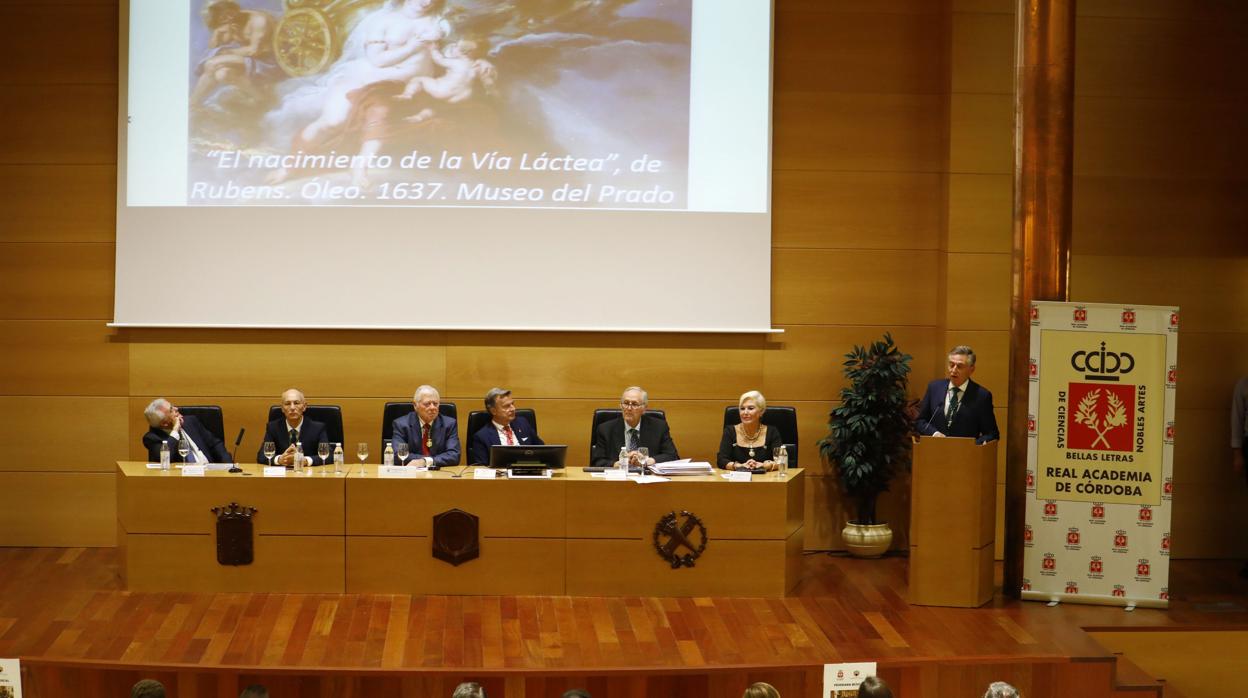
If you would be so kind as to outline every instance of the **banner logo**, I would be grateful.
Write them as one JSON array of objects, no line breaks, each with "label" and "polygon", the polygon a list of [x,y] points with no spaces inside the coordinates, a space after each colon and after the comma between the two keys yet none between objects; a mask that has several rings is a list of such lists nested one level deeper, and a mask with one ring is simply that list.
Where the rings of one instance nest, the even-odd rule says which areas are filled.
[{"label": "banner logo", "polygon": [[1145,559],[1141,559],[1137,564],[1136,569],[1136,580],[1143,582],[1150,581],[1151,566],[1149,560]]},{"label": "banner logo", "polygon": [[1112,596],[1117,597],[1125,597],[1125,588],[1121,585],[1115,585],[1112,591]]},{"label": "banner logo", "polygon": [[1087,319],[1087,310],[1083,307],[1076,307],[1073,311],[1072,326],[1077,327],[1086,327]]},{"label": "banner logo", "polygon": [[1032,528],[1029,524],[1025,526],[1023,533],[1023,539],[1026,546],[1030,547],[1033,543],[1033,532]]},{"label": "banner logo", "polygon": [[1153,517],[1153,513],[1151,507],[1148,505],[1142,505],[1139,511],[1137,523],[1140,525],[1151,526]]},{"label": "banner logo", "polygon": [[1169,326],[1174,329],[1177,329],[1179,326],[1179,313],[1175,312],[1171,312],[1169,319]]},{"label": "banner logo", "polygon": [[1094,521],[1103,523],[1105,516],[1105,508],[1103,504],[1097,503],[1092,505],[1091,510],[1091,517]]},{"label": "banner logo", "polygon": [[1046,501],[1044,505],[1044,516],[1049,518],[1056,517],[1057,513],[1057,503],[1053,501]]},{"label": "banner logo", "polygon": [[1123,326],[1129,326],[1133,328],[1136,322],[1136,315],[1134,311],[1129,309],[1124,309],[1121,314],[1121,321]]},{"label": "banner logo", "polygon": [[1066,548],[1069,550],[1078,550],[1080,547],[1080,535],[1079,530],[1077,528],[1068,530],[1066,537]]},{"label": "banner logo", "polygon": [[1103,560],[1099,557],[1093,557],[1089,564],[1089,573],[1090,575],[1098,578],[1103,572]]},{"label": "banner logo", "polygon": [[1099,351],[1095,350],[1091,351],[1081,350],[1074,352],[1071,356],[1070,363],[1074,370],[1085,375],[1088,380],[1114,382],[1118,382],[1121,376],[1130,373],[1135,369],[1136,361],[1132,353],[1107,351],[1105,342],[1101,342]]},{"label": "banner logo", "polygon": [[1065,594],[1078,594],[1078,584],[1072,581],[1067,583],[1065,587]]},{"label": "banner logo", "polygon": [[1124,531],[1120,530],[1115,533],[1113,540],[1113,544],[1114,552],[1125,552],[1128,545],[1128,537]]},{"label": "banner logo", "polygon": [[1051,553],[1045,553],[1041,566],[1043,575],[1051,576],[1055,574],[1056,566],[1056,557]]},{"label": "banner logo", "polygon": [[1169,555],[1171,547],[1171,536],[1168,532],[1163,535],[1160,546],[1162,555]]},{"label": "banner logo", "polygon": [[1099,450],[1131,453],[1131,430],[1128,426],[1131,420],[1130,407],[1135,401],[1135,385],[1098,386],[1086,383],[1071,383],[1069,387],[1070,401],[1076,405],[1073,421],[1085,429],[1072,429],[1069,435],[1069,448],[1083,450]]}]

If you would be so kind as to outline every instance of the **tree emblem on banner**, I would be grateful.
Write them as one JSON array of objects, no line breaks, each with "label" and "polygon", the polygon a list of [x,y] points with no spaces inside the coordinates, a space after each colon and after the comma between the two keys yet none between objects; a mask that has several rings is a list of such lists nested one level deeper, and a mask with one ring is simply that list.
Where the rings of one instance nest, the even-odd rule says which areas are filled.
[{"label": "tree emblem on banner", "polygon": [[1070,384],[1071,399],[1077,405],[1073,420],[1077,423],[1086,427],[1087,431],[1076,431],[1071,434],[1070,443],[1071,448],[1091,450],[1131,451],[1130,429],[1121,429],[1129,423],[1128,406],[1134,402],[1134,385],[1099,386],[1083,383]]}]

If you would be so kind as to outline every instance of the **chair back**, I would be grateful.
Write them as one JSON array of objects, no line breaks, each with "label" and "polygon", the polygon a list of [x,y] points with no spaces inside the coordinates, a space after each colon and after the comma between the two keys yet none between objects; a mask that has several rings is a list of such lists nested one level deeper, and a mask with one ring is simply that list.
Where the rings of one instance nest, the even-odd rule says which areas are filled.
[{"label": "chair back", "polygon": [[182,414],[195,417],[205,428],[223,442],[225,442],[222,407],[215,405],[199,405],[195,406],[178,406],[179,410]]},{"label": "chair back", "polygon": [[[394,421],[416,411],[411,401],[402,402],[386,402],[383,410],[380,452],[384,451],[385,445],[392,440]],[[454,402],[441,402],[439,408],[439,414],[457,420],[457,409]]]},{"label": "chair back", "polygon": [[[325,424],[326,428],[327,438],[331,443],[343,443],[344,439],[342,413],[339,405],[308,405],[303,416],[307,419]],[[272,405],[269,410],[268,421],[272,422],[283,417],[280,405]],[[348,448],[344,443],[344,451]]]},{"label": "chair back", "polygon": [[[771,428],[777,429],[788,453],[790,467],[799,467],[798,460],[798,451],[799,443],[796,408],[791,406],[769,405],[762,414],[761,423]],[[724,427],[733,426],[740,423],[739,406],[733,405],[725,408]]]},{"label": "chair back", "polygon": [[[487,410],[472,410],[469,415],[466,424],[465,440],[468,441],[481,429],[490,423],[491,417]],[[537,423],[534,409],[528,408],[516,408],[516,418],[524,418],[536,432],[537,430]]]}]

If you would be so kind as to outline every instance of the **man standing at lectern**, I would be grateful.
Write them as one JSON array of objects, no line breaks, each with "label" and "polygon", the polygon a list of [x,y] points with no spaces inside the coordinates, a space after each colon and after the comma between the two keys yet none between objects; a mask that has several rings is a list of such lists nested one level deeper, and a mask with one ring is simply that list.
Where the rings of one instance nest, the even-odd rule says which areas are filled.
[{"label": "man standing at lectern", "polygon": [[[314,459],[320,443],[329,441],[325,423],[303,418],[307,407],[306,398],[302,392],[293,388],[285,391],[282,395],[281,409],[282,417],[267,423],[263,442],[274,442],[277,454],[272,464],[293,467],[295,463],[296,443],[302,444],[304,456],[304,465],[323,465],[318,458]],[[269,463],[264,455],[263,444],[257,454],[257,463]]]},{"label": "man standing at lectern", "polygon": [[953,348],[948,355],[948,379],[940,379],[931,382],[920,405],[916,426],[920,435],[942,437],[965,437],[974,438],[981,444],[999,439],[999,432],[994,413],[991,393],[984,387],[970,380],[975,368],[975,354],[969,346],[960,345]]},{"label": "man standing at lectern", "polygon": [[406,443],[409,450],[408,460],[400,465],[427,466],[437,468],[459,464],[461,451],[456,419],[440,414],[440,393],[430,385],[421,385],[416,391],[413,398],[414,412],[395,420],[393,424],[392,445],[397,449],[399,444]]}]

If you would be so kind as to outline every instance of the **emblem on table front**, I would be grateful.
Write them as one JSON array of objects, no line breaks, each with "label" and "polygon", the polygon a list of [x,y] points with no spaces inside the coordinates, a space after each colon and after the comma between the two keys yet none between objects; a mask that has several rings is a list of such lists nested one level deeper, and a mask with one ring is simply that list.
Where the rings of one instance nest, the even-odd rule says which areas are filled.
[{"label": "emblem on table front", "polygon": [[700,518],[688,511],[682,511],[679,516],[674,511],[664,515],[656,524],[653,535],[653,544],[660,557],[667,561],[674,570],[683,567],[693,567],[707,546],[708,537],[706,528]]},{"label": "emblem on table front", "polygon": [[432,551],[433,557],[456,566],[479,557],[479,520],[477,516],[459,509],[452,509],[433,516]]},{"label": "emblem on table front", "polygon": [[217,560],[220,565],[238,566],[251,564],[254,560],[253,527],[253,516],[258,510],[253,507],[242,506],[232,501],[227,507],[212,507],[211,512],[217,516]]}]

